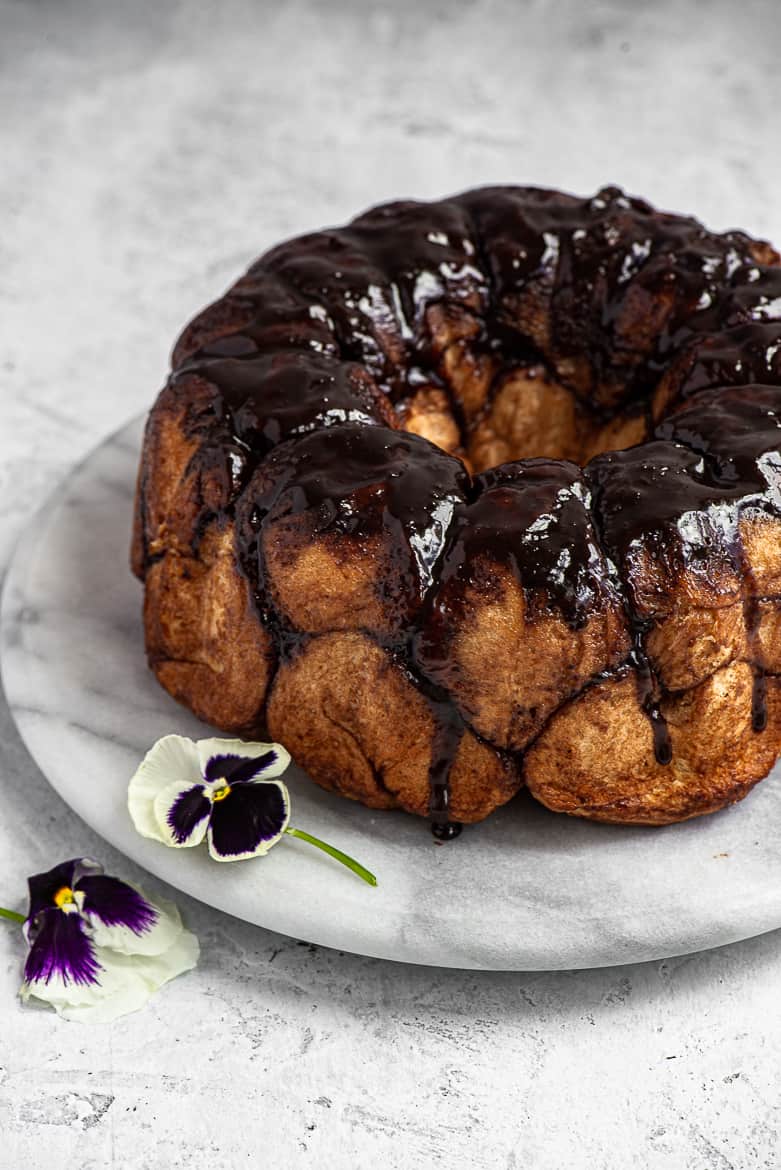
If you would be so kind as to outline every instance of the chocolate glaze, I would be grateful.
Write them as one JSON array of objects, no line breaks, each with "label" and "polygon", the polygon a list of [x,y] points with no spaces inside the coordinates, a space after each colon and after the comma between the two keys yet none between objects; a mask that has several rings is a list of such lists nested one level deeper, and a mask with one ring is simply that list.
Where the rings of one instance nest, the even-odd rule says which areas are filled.
[{"label": "chocolate glaze", "polygon": [[393,299],[399,307],[402,330],[407,339],[418,345],[423,335],[425,311],[430,304],[445,300],[466,306],[479,315],[487,310],[489,303],[488,279],[478,263],[477,248],[473,225],[467,211],[455,200],[428,204],[412,201],[395,203],[374,208],[353,221],[351,229],[388,278],[391,289],[399,290]]},{"label": "chocolate glaze", "polygon": [[582,627],[599,609],[620,604],[617,580],[600,547],[591,512],[591,494],[579,468],[571,462],[533,459],[505,464],[482,473],[474,478],[470,501],[457,506],[449,530],[447,544],[438,567],[436,588],[431,590],[428,607],[412,644],[412,656],[428,678],[446,679],[449,673],[452,633],[468,616],[464,609],[467,585],[477,585],[482,596],[490,597],[501,582],[500,567],[511,573],[525,591],[528,621],[552,610],[562,615],[574,631]]},{"label": "chocolate glaze", "polygon": [[306,297],[324,301],[343,355],[362,362],[385,389],[396,395],[403,393],[414,354],[421,344],[425,308],[431,303],[450,298],[479,310],[486,301],[486,280],[475,262],[476,249],[468,218],[455,201],[431,205],[409,201],[378,207],[358,218],[347,228],[317,233],[280,245],[265,257],[264,266],[300,290]]},{"label": "chocolate glaze", "polygon": [[269,349],[294,348],[309,349],[338,358],[341,350],[334,334],[334,324],[325,306],[303,295],[281,278],[265,270],[260,262],[235,284],[227,295],[201,312],[185,329],[174,347],[172,363],[175,370],[194,357],[238,357],[255,355]]},{"label": "chocolate glaze", "polygon": [[538,346],[562,382],[609,407],[647,390],[680,349],[705,329],[741,322],[774,320],[779,312],[777,275],[754,257],[774,258],[771,248],[737,232],[711,234],[694,219],[655,212],[648,204],[609,186],[588,200],[541,188],[482,188],[439,203],[401,202],[381,206],[357,218],[349,227],[314,233],[283,243],[261,258],[224,298],[189,325],[175,351],[175,365],[205,346],[231,355],[284,345],[308,345],[354,359],[367,367],[385,389],[403,394],[410,369],[419,369],[426,307],[437,302],[468,308],[483,325],[483,338],[498,340],[502,348]]},{"label": "chocolate glaze", "polygon": [[649,588],[644,577],[648,558],[654,561],[666,584],[673,585],[684,568],[692,568],[701,562],[710,580],[720,560],[726,567],[732,564],[733,532],[736,520],[734,501],[741,498],[740,488],[715,483],[710,468],[700,454],[679,443],[654,440],[636,447],[597,456],[584,471],[594,491],[594,500],[604,547],[618,568],[630,592],[637,595],[636,610],[644,615],[656,604],[665,604],[666,596],[653,585]]},{"label": "chocolate glaze", "polygon": [[693,338],[680,351],[665,380],[675,401],[684,400],[705,389],[756,383],[781,385],[781,323],[751,323]]},{"label": "chocolate glaze", "polygon": [[460,197],[475,219],[478,237],[492,280],[493,314],[506,326],[533,340],[553,367],[558,379],[595,404],[610,408],[647,393],[678,348],[703,327],[702,315],[723,305],[731,276],[754,265],[755,242],[737,231],[716,236],[693,219],[656,212],[645,201],[629,197],[616,187],[606,187],[589,200],[533,188],[487,188]]},{"label": "chocolate glaze", "polygon": [[454,509],[463,499],[470,481],[461,463],[415,435],[353,423],[320,429],[276,447],[259,468],[244,495],[239,513],[239,557],[256,586],[261,609],[272,608],[263,586],[263,536],[281,522],[300,516],[307,525],[308,539],[331,538],[344,542],[344,556],[349,555],[350,545],[378,535],[392,552],[393,573],[378,583],[384,605],[395,614],[395,626],[403,637],[431,584]]},{"label": "chocolate glaze", "polygon": [[589,487],[577,465],[561,460],[530,459],[490,469],[474,477],[476,500],[457,517],[458,533],[457,550],[451,564],[442,567],[443,584],[454,568],[463,575],[480,555],[507,564],[524,587],[530,605],[559,611],[574,629],[580,628],[606,598],[615,597],[615,585],[602,554],[593,522]]},{"label": "chocolate glaze", "polygon": [[[536,605],[554,607],[577,629],[599,603],[622,593],[633,635],[632,657],[642,705],[653,725],[657,760],[669,759],[669,741],[659,707],[660,689],[645,651],[645,637],[664,606],[664,589],[648,590],[647,566],[670,585],[684,568],[728,592],[737,568],[748,582],[738,521],[748,507],[779,515],[777,385],[781,385],[781,275],[773,249],[738,232],[714,235],[693,219],[664,214],[610,186],[588,200],[537,188],[483,188],[433,205],[408,201],[375,208],[348,226],[287,241],[261,258],[227,295],[188,325],[174,352],[173,388],[207,384],[213,400],[193,428],[226,465],[225,508],[237,498],[238,556],[255,589],[258,607],[280,642],[289,637],[265,588],[261,533],[279,517],[306,516],[315,534],[332,533],[356,542],[378,532],[390,543],[398,578],[388,589],[406,598],[402,609],[414,632],[425,614],[428,653],[436,654],[436,605],[424,604],[486,557],[510,566]],[[434,381],[425,312],[435,303],[472,321],[468,347],[491,350],[510,365],[532,354],[601,417],[649,402],[661,380],[664,418],[648,445],[595,458],[582,475],[571,463],[532,459],[483,473],[472,483],[456,461],[417,437],[398,433],[377,389],[399,401],[422,381]],[[441,738],[432,766],[432,818],[441,827],[448,823],[448,771],[457,745],[455,708],[445,694],[432,696]],[[746,621],[750,645],[759,610],[750,580],[746,588]],[[757,667],[753,724],[764,726],[763,680]]]},{"label": "chocolate glaze", "polygon": [[254,455],[254,463],[291,436],[346,423],[393,425],[393,414],[386,400],[362,366],[340,361],[330,355],[308,350],[267,351],[250,357],[202,358],[184,365],[173,378],[174,384],[195,375],[215,387],[215,410],[234,438]]},{"label": "chocolate glaze", "polygon": [[710,480],[719,491],[726,489],[745,506],[751,505],[777,515],[781,502],[781,386],[747,384],[702,392],[655,428],[656,438],[676,442],[705,457]]},{"label": "chocolate glaze", "polygon": [[[664,615],[682,572],[706,578],[712,591],[728,597],[734,592],[736,579],[741,582],[748,644],[758,659],[756,590],[741,538],[740,519],[747,508],[781,516],[781,387],[751,386],[702,395],[689,407],[658,425],[656,439],[633,449],[603,455],[592,461],[585,472],[595,491],[595,501],[604,546],[617,565],[624,584],[641,704],[653,722],[658,762],[671,758],[659,705],[660,687],[645,650],[645,637],[656,620]],[[754,727],[763,728],[763,686],[756,666]]]},{"label": "chocolate glaze", "polygon": [[752,725],[756,731],[764,730],[767,722],[766,683],[758,640],[760,616],[759,593],[754,572],[741,539],[740,518],[746,511],[763,512],[776,517],[781,516],[781,386],[749,384],[741,387],[702,391],[684,408],[658,426],[655,431],[660,437],[675,439],[705,456],[713,482],[728,488],[736,503],[736,521],[733,531],[733,551],[743,580],[744,618],[748,650],[751,655],[754,674],[752,709]]}]

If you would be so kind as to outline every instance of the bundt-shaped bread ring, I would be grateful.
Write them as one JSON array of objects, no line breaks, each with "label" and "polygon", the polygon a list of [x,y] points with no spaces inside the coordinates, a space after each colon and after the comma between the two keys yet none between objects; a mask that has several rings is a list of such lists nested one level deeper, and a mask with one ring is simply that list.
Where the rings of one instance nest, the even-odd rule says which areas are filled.
[{"label": "bundt-shaped bread ring", "polygon": [[279,244],[184,330],[174,350],[172,373],[149,418],[138,483],[132,566],[145,583],[145,626],[149,661],[162,685],[204,719],[233,732],[278,737],[319,784],[368,805],[428,815],[442,837],[486,816],[522,786],[551,809],[603,821],[662,824],[713,811],[740,798],[770,769],[781,747],[781,269],[774,249],[739,232],[713,234],[692,218],[661,213],[611,186],[589,200],[537,188],[482,188],[438,203],[400,202],[379,207],[340,227]]}]

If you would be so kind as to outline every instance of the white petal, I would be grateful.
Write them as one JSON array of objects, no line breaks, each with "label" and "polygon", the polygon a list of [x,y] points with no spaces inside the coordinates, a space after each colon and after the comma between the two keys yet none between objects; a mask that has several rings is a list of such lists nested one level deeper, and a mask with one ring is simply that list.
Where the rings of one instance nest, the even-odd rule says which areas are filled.
[{"label": "white petal", "polygon": [[25,982],[19,994],[24,1002],[32,1001],[49,1004],[61,1015],[68,1019],[97,1022],[107,1022],[144,1006],[150,994],[144,981],[132,970],[119,975],[108,967],[100,972],[101,983],[85,985],[65,984],[59,976],[46,981]]},{"label": "white petal", "polygon": [[[209,817],[208,813],[197,823],[190,836],[185,841],[178,841],[167,819],[170,812],[177,800],[185,790],[176,782],[158,792],[153,803],[153,814],[157,830],[157,839],[170,847],[179,848],[186,848],[199,845],[203,841],[208,825]],[[195,784],[190,784],[187,788],[193,788]]]},{"label": "white petal", "polygon": [[78,860],[74,873],[73,880],[75,886],[82,877],[101,875],[104,873],[104,867],[98,862],[88,857],[85,857]]},{"label": "white petal", "polygon": [[31,998],[51,1004],[59,1014],[68,1020],[95,1023],[107,1022],[142,1008],[155,992],[167,982],[196,965],[199,957],[199,944],[195,935],[183,928],[168,949],[157,955],[122,955],[100,947],[96,948],[96,956],[101,966],[100,983],[87,985],[64,984],[61,979],[53,979],[48,983],[40,981],[23,986],[20,994],[25,1001]]},{"label": "white petal", "polygon": [[278,754],[274,763],[264,770],[258,779],[262,781],[270,780],[282,774],[289,766],[291,758],[287,750],[280,743],[268,743],[250,742],[234,739],[209,738],[197,741],[196,746],[198,754],[200,772],[203,773],[210,759],[214,756],[231,754],[245,758],[257,757],[272,749]]},{"label": "white petal", "polygon": [[172,947],[184,929],[178,909],[174,903],[163,899],[152,900],[138,887],[132,886],[157,912],[157,919],[149,929],[139,934],[122,925],[107,926],[94,915],[85,915],[90,935],[96,947],[113,951],[120,954],[153,956],[162,954]]},{"label": "white petal", "polygon": [[174,735],[169,735],[157,741],[147,754],[129,783],[128,792],[128,808],[136,830],[143,836],[170,844],[169,835],[161,829],[154,812],[155,800],[161,790],[176,784],[182,792],[201,780],[201,766],[196,744],[190,738]]}]

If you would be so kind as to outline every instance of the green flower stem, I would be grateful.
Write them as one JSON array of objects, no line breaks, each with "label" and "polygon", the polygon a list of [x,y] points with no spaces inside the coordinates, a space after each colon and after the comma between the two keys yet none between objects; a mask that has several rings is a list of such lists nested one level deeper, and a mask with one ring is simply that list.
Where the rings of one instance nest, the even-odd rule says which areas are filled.
[{"label": "green flower stem", "polygon": [[10,921],[23,924],[26,920],[24,916],[16,912],[0,907],[0,918],[4,918]]},{"label": "green flower stem", "polygon": [[338,861],[349,869],[368,884],[377,887],[377,877],[358,862],[341,851],[306,832],[292,827],[288,827],[284,830],[287,834],[305,841],[321,850]]}]

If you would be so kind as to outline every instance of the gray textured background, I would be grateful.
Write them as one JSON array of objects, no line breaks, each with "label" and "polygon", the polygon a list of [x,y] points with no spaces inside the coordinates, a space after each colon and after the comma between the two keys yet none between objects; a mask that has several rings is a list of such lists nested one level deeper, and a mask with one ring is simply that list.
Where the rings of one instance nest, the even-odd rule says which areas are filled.
[{"label": "gray textured background", "polygon": [[[612,180],[676,210],[694,210],[714,227],[740,226],[781,240],[779,136],[781,9],[777,3],[412,3],[154,3],[114,4],[104,0],[0,0],[0,573],[28,516],[77,457],[153,397],[178,325],[224,286],[260,248],[291,232],[338,220],[385,196],[438,194],[476,183],[500,180],[558,184],[583,192]],[[777,1166],[780,934],[687,959],[572,975],[475,975],[409,968],[310,948],[254,929],[184,901],[205,948],[201,968],[163,993],[145,1013],[100,1030],[85,1029],[15,1005],[21,952],[12,930],[0,931],[0,1169],[121,1167],[202,1170],[246,1165],[515,1167],[701,1170]],[[62,806],[32,765],[0,703],[0,903],[18,904],[25,875],[73,853],[96,854],[120,872],[133,872]]]}]

